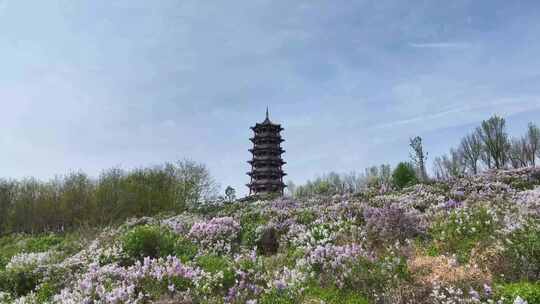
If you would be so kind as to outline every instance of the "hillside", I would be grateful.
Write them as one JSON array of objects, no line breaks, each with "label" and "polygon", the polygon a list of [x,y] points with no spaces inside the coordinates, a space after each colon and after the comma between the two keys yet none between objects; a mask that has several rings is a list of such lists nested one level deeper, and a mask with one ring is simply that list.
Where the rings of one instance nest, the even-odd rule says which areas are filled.
[{"label": "hillside", "polygon": [[62,234],[28,235],[14,234],[0,238],[0,303],[330,303],[497,303],[540,303],[540,169],[526,169],[495,171],[445,182],[418,185],[391,192],[366,191],[352,196],[319,197],[300,201],[287,198],[266,201],[240,202],[205,206],[198,211],[132,219],[121,225],[99,230],[88,228]]}]

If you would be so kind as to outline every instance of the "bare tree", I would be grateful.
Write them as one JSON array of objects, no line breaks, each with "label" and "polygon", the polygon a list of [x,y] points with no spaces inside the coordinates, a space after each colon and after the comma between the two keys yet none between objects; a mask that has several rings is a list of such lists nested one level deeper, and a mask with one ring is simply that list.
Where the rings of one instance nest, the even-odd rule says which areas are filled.
[{"label": "bare tree", "polygon": [[482,142],[478,132],[473,132],[462,139],[460,146],[460,150],[462,154],[465,166],[469,169],[472,174],[478,174],[478,161],[480,160],[482,153]]},{"label": "bare tree", "polygon": [[422,139],[419,135],[415,137],[410,139],[410,145],[412,152],[410,156],[415,165],[417,169],[418,178],[422,181],[427,181],[427,175],[425,165],[425,161],[427,158],[427,153],[424,152],[422,144]]},{"label": "bare tree", "polygon": [[442,180],[447,180],[458,177],[462,176],[465,172],[465,164],[462,151],[451,149],[449,155],[444,155],[440,157],[436,157],[434,160],[434,172],[437,179]]},{"label": "bare tree", "polygon": [[528,149],[529,150],[528,142],[526,137],[520,139],[512,138],[509,151],[509,156],[510,162],[513,168],[527,167],[528,163],[529,155]]},{"label": "bare tree", "polygon": [[526,134],[528,149],[528,153],[527,157],[529,162],[532,166],[535,166],[536,162],[536,156],[540,157],[540,129],[532,122],[528,124],[527,136]]},{"label": "bare tree", "polygon": [[486,156],[483,158],[490,169],[493,165],[496,169],[504,168],[508,160],[508,153],[510,145],[505,128],[505,119],[498,116],[494,116],[489,119],[482,122],[479,134],[485,149]]},{"label": "bare tree", "polygon": [[433,165],[433,171],[434,175],[437,180],[447,180],[448,178],[448,174],[444,165],[443,157],[438,156],[434,158]]},{"label": "bare tree", "polygon": [[291,180],[290,180],[286,182],[287,187],[285,189],[286,195],[292,197],[294,196],[296,191],[296,187],[295,183]]}]

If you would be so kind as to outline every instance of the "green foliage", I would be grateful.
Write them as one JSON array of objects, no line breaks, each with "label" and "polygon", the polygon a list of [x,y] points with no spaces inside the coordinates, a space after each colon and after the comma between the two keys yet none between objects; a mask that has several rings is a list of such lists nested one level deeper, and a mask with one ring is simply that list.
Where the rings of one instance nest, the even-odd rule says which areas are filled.
[{"label": "green foliage", "polygon": [[59,292],[60,291],[58,287],[53,284],[47,282],[42,284],[41,284],[39,288],[36,293],[36,297],[38,301],[38,303],[45,303],[51,300],[53,296]]},{"label": "green foliage", "polygon": [[150,216],[163,212],[179,212],[196,207],[202,200],[212,198],[216,193],[216,185],[205,166],[188,160],[184,160],[173,164],[169,163],[158,166],[127,171],[115,168],[103,172],[96,180],[81,172],[73,172],[46,182],[31,178],[19,180],[0,180],[0,235],[19,232],[32,234],[47,231],[63,231],[88,226],[107,225],[119,223],[130,217]]},{"label": "green foliage", "polygon": [[392,181],[395,187],[399,189],[416,184],[418,180],[414,169],[410,163],[400,162],[392,173]]},{"label": "green foliage", "polygon": [[394,252],[387,252],[381,255],[377,260],[373,261],[363,258],[359,258],[355,264],[351,268],[352,273],[351,278],[346,284],[349,289],[360,292],[364,295],[372,296],[377,293],[381,293],[391,287],[394,287],[410,279],[410,273],[407,264],[407,259],[403,256],[399,255]]},{"label": "green foliage", "polygon": [[316,214],[314,211],[310,210],[302,210],[297,216],[297,221],[299,224],[308,225],[312,223],[316,218]]},{"label": "green foliage", "polygon": [[224,256],[210,255],[203,255],[196,258],[196,264],[204,270],[213,274],[220,272],[223,274],[223,278],[221,282],[220,282],[224,290],[227,290],[232,287],[235,283],[235,274],[232,267],[232,261],[228,258]]},{"label": "green foliage", "polygon": [[492,240],[495,232],[496,223],[485,207],[474,207],[476,208],[461,209],[452,211],[449,215],[438,218],[431,227],[431,234],[436,244],[437,252],[455,253],[459,262],[467,262],[469,258],[472,249],[476,246],[488,242]]},{"label": "green foliage", "polygon": [[506,278],[516,280],[540,280],[540,222],[531,220],[520,228],[515,230],[506,237],[505,241],[506,241],[504,253],[505,256],[508,260],[507,267],[509,267],[506,272]]},{"label": "green foliage", "polygon": [[289,292],[280,290],[273,289],[268,293],[263,295],[259,302],[262,304],[293,304],[298,303],[298,301],[297,296],[294,295]]},{"label": "green foliage", "polygon": [[254,247],[259,237],[258,233],[257,228],[266,224],[267,220],[262,214],[257,211],[250,211],[252,212],[247,212],[243,214],[240,220],[241,229],[240,236],[241,244],[250,247]]},{"label": "green foliage", "polygon": [[123,249],[128,256],[134,259],[141,260],[145,257],[165,257],[169,255],[173,255],[175,253],[176,241],[176,235],[167,229],[156,226],[144,225],[142,226],[138,226],[126,233],[122,240]]},{"label": "green foliage", "polygon": [[41,275],[39,273],[35,272],[33,267],[22,268],[12,269],[0,271],[0,291],[6,291],[18,297],[28,294],[30,292],[35,290],[41,279]]},{"label": "green foliage", "polygon": [[175,244],[174,255],[178,257],[182,262],[186,262],[192,260],[196,255],[198,251],[198,249],[196,245],[190,240],[180,236],[177,236],[176,242]]},{"label": "green foliage", "polygon": [[527,301],[528,304],[540,304],[540,283],[524,282],[505,284],[497,287],[496,294],[497,292],[497,298],[504,298],[503,304],[512,304],[518,296]]},{"label": "green foliage", "polygon": [[185,291],[189,289],[194,287],[193,281],[186,278],[180,277],[174,277],[167,280],[160,281],[149,278],[144,278],[140,283],[140,289],[150,296],[151,299],[158,299],[162,297],[167,294],[170,294],[169,286],[174,286],[175,291]]},{"label": "green foliage", "polygon": [[13,234],[8,236],[0,237],[0,270],[4,268],[12,257],[23,252],[44,252],[51,249],[61,251],[65,254],[72,254],[79,250],[80,250],[80,235],[77,233],[67,233],[65,234],[51,234],[35,235]]},{"label": "green foliage", "polygon": [[61,237],[53,234],[38,236],[27,239],[25,246],[25,249],[29,252],[43,252],[62,244],[65,239]]},{"label": "green foliage", "polygon": [[322,287],[316,284],[311,284],[305,291],[305,297],[308,299],[317,299],[322,300],[329,304],[369,304],[368,300],[356,291],[350,290],[341,289],[334,287]]}]

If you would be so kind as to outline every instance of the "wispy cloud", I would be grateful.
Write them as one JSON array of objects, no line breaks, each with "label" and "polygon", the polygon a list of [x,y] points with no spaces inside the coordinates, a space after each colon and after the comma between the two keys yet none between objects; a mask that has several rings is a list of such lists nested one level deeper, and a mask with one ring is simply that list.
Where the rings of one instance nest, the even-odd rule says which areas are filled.
[{"label": "wispy cloud", "polygon": [[473,44],[468,42],[425,42],[423,43],[409,43],[409,46],[415,48],[423,48],[442,49],[464,49],[469,48],[473,46]]}]

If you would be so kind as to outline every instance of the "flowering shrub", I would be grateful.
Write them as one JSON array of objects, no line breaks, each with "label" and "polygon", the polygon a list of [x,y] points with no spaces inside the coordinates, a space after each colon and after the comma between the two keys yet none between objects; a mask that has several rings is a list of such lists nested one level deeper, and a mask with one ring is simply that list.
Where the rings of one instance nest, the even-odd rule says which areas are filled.
[{"label": "flowering shrub", "polygon": [[181,214],[167,218],[161,221],[161,225],[171,230],[175,233],[180,235],[184,235],[188,233],[192,225],[202,219],[198,216],[193,214],[183,213]]},{"label": "flowering shrub", "polygon": [[266,286],[265,281],[265,274],[261,258],[257,256],[256,251],[252,251],[250,252],[241,254],[236,256],[234,262],[236,281],[235,285],[229,289],[225,301],[227,303],[256,303],[256,299],[260,297],[264,292]]},{"label": "flowering shrub", "polygon": [[[61,303],[135,303],[152,298],[152,292],[150,292],[149,287],[160,289],[160,293],[166,290],[182,299],[187,299],[196,296],[190,290],[202,282],[204,275],[202,270],[182,264],[176,257],[153,259],[146,257],[142,263],[138,261],[136,264],[127,268],[112,264],[101,266],[92,263],[87,271],[70,286],[54,297],[54,301]],[[157,286],[148,283],[152,281],[157,282]]]},{"label": "flowering shrub", "polygon": [[213,275],[219,280],[217,288],[227,290],[233,286],[235,282],[235,276],[232,265],[232,261],[226,257],[215,255],[204,255],[196,257],[196,264],[205,271]]},{"label": "flowering shrub", "polygon": [[7,265],[4,271],[0,272],[0,290],[7,291],[11,291],[13,294],[21,296],[35,290],[41,279],[45,276],[44,268],[55,259],[57,254],[55,252],[47,251],[46,252],[34,253],[23,253],[13,256]]},{"label": "flowering shrub", "polygon": [[240,229],[240,225],[231,217],[220,217],[218,218],[213,218],[209,221],[195,223],[192,227],[188,235],[195,242],[203,249],[212,250],[218,252],[227,253],[231,252],[232,246],[238,239]]},{"label": "flowering shrub", "polygon": [[507,277],[516,280],[525,280],[536,281],[540,280],[540,222],[531,220],[520,228],[513,231],[504,239],[505,245],[503,251],[503,256],[507,259],[505,265],[507,268],[505,272]]},{"label": "flowering shrub", "polygon": [[477,207],[475,208],[465,208],[454,210],[448,215],[443,215],[435,222],[431,228],[431,233],[438,247],[442,252],[446,252],[452,254],[456,254],[460,261],[467,261],[473,248],[478,245],[492,241],[495,239],[496,216],[484,207]]},{"label": "flowering shrub", "polygon": [[418,211],[414,210],[408,210],[396,204],[389,204],[381,208],[366,208],[364,211],[364,216],[366,223],[366,229],[370,238],[375,241],[382,242],[404,241],[405,239],[414,237],[423,234],[425,229],[422,218]]},{"label": "flowering shrub", "polygon": [[301,200],[283,199],[231,202],[225,205],[215,204],[200,213],[196,210],[166,217],[144,217],[128,221],[122,225],[84,233],[54,234],[43,236],[11,235],[0,238],[0,303],[251,303],[409,303],[420,304],[443,303],[535,303],[538,288],[540,257],[540,188],[532,188],[540,179],[532,179],[532,173],[540,170],[521,169],[489,172],[477,176],[458,178],[444,182],[416,185],[397,191],[367,191],[359,195],[317,196]]},{"label": "flowering shrub", "polygon": [[47,252],[29,253],[23,253],[13,256],[10,261],[6,266],[6,270],[11,270],[29,268],[35,268],[41,265],[43,265],[55,258],[55,252],[45,251]]},{"label": "flowering shrub", "polygon": [[502,303],[507,304],[522,303],[540,303],[540,283],[519,282],[519,283],[506,284],[498,287],[497,294],[498,298],[500,298]]},{"label": "flowering shrub", "polygon": [[343,246],[330,245],[328,244],[323,246],[320,245],[312,249],[308,254],[305,260],[306,265],[311,269],[313,277],[318,277],[321,284],[326,285],[333,285],[334,284],[339,287],[343,287],[348,280],[352,275],[352,266],[358,258],[365,255],[361,248],[358,245],[354,244]]}]

